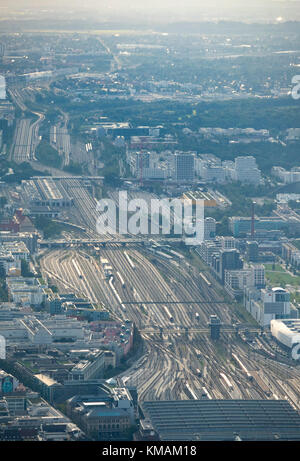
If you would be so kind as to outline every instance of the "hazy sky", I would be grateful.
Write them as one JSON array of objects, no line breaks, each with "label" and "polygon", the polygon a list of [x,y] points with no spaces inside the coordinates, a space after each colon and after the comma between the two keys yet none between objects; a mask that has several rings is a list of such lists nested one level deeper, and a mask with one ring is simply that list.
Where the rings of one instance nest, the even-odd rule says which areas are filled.
[{"label": "hazy sky", "polygon": [[2,7],[8,7],[10,10],[31,9],[35,11],[46,9],[52,10],[61,10],[65,12],[79,10],[83,13],[88,14],[93,11],[97,20],[102,18],[113,17],[117,18],[122,16],[133,17],[142,19],[143,16],[161,19],[180,19],[185,20],[220,19],[225,18],[227,19],[250,18],[273,20],[280,16],[285,20],[297,19],[298,13],[300,17],[300,0],[184,0],[75,0],[0,0],[0,15],[5,15],[8,10]]}]

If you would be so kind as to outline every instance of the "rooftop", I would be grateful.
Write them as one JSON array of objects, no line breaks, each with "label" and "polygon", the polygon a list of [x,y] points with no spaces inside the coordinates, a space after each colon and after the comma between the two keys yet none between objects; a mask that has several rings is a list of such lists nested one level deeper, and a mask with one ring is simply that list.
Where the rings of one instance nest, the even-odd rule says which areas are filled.
[{"label": "rooftop", "polygon": [[232,440],[238,435],[244,440],[300,440],[300,417],[287,401],[275,400],[185,400],[181,401],[152,401],[142,403],[142,409],[145,417],[149,419],[162,440]]}]

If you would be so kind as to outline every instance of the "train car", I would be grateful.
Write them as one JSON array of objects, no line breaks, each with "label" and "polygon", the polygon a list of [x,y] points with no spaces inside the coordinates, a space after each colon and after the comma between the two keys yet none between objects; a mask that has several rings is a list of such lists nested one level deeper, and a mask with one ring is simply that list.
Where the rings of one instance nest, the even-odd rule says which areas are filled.
[{"label": "train car", "polygon": [[77,274],[79,278],[79,279],[83,279],[83,275],[78,266],[78,265],[74,259],[72,262],[72,263]]},{"label": "train car", "polygon": [[228,378],[224,373],[220,373],[220,377],[221,377],[224,383],[225,383],[229,390],[233,390],[233,386],[232,384]]},{"label": "train car", "polygon": [[125,282],[123,278],[119,272],[117,272],[117,275],[120,281],[123,288],[125,288],[126,284],[125,286]]},{"label": "train car", "polygon": [[157,255],[163,258],[168,260],[172,260],[173,258],[172,256],[165,253],[161,251],[158,251],[157,249],[156,254]]},{"label": "train car", "polygon": [[205,282],[208,286],[211,286],[211,282],[206,278],[202,272],[199,273],[199,274],[201,277]]},{"label": "train car", "polygon": [[165,306],[163,306],[166,313],[168,317],[170,322],[173,323],[174,321],[174,319],[169,310],[167,306],[163,305]]},{"label": "train car", "polygon": [[184,256],[181,254],[171,249],[170,248],[169,252],[172,256],[182,261],[183,259],[184,261]]},{"label": "train car", "polygon": [[198,377],[202,377],[202,373],[200,369],[196,369],[196,373]]},{"label": "train car", "polygon": [[195,393],[191,388],[187,382],[186,384],[186,388],[188,392],[187,391],[187,395],[192,397],[192,399],[197,400],[198,400],[198,396]]},{"label": "train car", "polygon": [[198,312],[196,312],[195,317],[196,320],[199,321],[200,317]]},{"label": "train car", "polygon": [[133,270],[135,269],[135,266],[132,260],[126,251],[124,251],[124,254],[128,262]]},{"label": "train car", "polygon": [[202,358],[202,354],[200,350],[196,349],[195,350],[195,351],[197,358]]},{"label": "train car", "polygon": [[234,359],[238,364],[242,370],[246,375],[246,377],[250,380],[248,381],[253,381],[253,377],[246,367],[241,361],[238,356],[234,353],[232,353],[232,356]]},{"label": "train car", "polygon": [[206,399],[212,400],[212,398],[208,391],[205,387],[202,387],[201,392],[201,399],[204,400],[208,400]]}]

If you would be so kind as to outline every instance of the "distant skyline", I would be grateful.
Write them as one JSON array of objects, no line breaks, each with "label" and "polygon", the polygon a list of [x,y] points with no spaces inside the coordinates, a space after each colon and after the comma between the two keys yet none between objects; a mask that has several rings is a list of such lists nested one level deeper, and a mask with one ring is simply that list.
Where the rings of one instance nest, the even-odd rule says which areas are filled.
[{"label": "distant skyline", "polygon": [[52,16],[55,11],[60,11],[62,18],[71,13],[76,16],[80,13],[82,17],[87,19],[92,18],[97,21],[127,19],[142,22],[150,20],[169,22],[176,20],[191,21],[218,20],[236,20],[265,21],[269,22],[291,20],[300,20],[300,0],[254,0],[250,3],[243,0],[212,0],[204,4],[198,0],[150,0],[109,0],[70,0],[16,0],[12,3],[8,0],[1,0],[0,17],[8,17],[15,12],[17,18],[22,19],[20,11],[27,12],[24,17],[40,15],[47,16],[47,14]]}]

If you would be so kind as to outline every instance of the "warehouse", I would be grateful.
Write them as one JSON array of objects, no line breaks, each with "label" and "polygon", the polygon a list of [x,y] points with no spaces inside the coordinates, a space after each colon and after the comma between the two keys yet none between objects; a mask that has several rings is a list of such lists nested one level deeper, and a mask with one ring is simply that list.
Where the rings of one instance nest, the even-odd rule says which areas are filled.
[{"label": "warehouse", "polygon": [[59,181],[52,178],[37,177],[31,180],[22,181],[22,186],[24,194],[31,206],[40,207],[46,207],[55,208],[70,207],[73,203],[73,198],[69,196],[69,195]]}]

